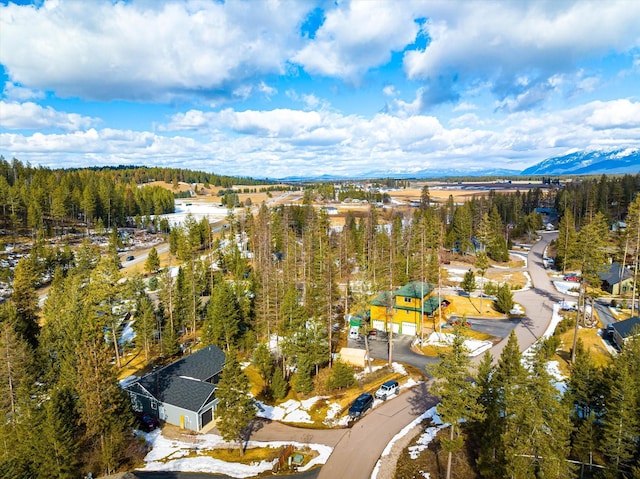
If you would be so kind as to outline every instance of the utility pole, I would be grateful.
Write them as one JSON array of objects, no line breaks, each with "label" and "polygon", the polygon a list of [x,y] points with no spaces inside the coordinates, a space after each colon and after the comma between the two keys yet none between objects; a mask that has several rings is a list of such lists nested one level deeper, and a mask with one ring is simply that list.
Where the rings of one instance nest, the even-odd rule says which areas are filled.
[{"label": "utility pole", "polygon": [[388,316],[390,319],[390,326],[388,340],[388,365],[391,366],[393,361],[392,362],[393,352],[393,309],[394,305],[393,282],[393,236],[391,231],[389,236],[390,242],[390,271],[389,275],[390,281],[390,288],[388,302],[389,300]]},{"label": "utility pole", "polygon": [[581,303],[584,310],[586,310],[585,304],[585,300],[584,295],[586,286],[583,280],[580,287],[580,291],[577,308],[576,315],[574,334],[572,347],[571,354],[571,363],[575,364],[576,351],[578,331],[579,329],[579,323],[581,312]]}]

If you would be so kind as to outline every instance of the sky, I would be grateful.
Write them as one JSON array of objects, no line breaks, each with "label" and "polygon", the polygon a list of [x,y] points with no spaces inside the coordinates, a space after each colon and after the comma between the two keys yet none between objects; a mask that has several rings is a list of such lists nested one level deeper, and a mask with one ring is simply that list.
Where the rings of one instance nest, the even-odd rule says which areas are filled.
[{"label": "sky", "polygon": [[186,168],[227,175],[275,178],[302,176],[412,173],[421,170],[454,170],[469,172],[493,168],[521,170],[547,158],[579,150],[640,149],[640,2],[635,0],[491,1],[351,0],[154,1],[50,0],[14,3],[0,0],[0,154],[36,166],[63,168],[121,164]]}]

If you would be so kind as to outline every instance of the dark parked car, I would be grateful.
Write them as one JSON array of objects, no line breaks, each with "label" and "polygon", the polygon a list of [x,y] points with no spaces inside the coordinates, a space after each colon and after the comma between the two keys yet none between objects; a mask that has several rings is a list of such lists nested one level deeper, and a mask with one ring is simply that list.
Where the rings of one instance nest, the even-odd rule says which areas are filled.
[{"label": "dark parked car", "polygon": [[134,256],[132,255],[130,255],[126,257],[126,261],[130,261],[134,260]]},{"label": "dark parked car", "polygon": [[136,417],[140,429],[146,432],[150,432],[156,429],[160,426],[158,419],[148,414],[137,414]]},{"label": "dark parked car", "polygon": [[364,393],[359,396],[356,399],[352,404],[349,409],[349,414],[350,418],[355,419],[361,417],[368,409],[372,407],[374,398],[370,393]]}]

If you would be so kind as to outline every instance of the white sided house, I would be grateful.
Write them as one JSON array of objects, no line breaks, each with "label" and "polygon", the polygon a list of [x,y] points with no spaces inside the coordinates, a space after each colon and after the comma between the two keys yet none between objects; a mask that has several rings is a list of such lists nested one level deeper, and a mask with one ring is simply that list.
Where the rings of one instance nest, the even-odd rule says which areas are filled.
[{"label": "white sided house", "polygon": [[216,407],[218,401],[215,397],[216,385],[225,362],[225,353],[217,347],[212,345],[195,352],[157,371],[148,374],[124,388],[130,397],[134,411],[148,414],[167,423],[198,432],[213,420]]}]

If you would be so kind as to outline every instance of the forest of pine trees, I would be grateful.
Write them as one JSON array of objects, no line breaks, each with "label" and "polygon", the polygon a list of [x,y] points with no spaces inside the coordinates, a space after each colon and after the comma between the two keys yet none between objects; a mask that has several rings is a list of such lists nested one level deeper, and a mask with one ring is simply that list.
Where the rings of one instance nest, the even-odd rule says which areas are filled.
[{"label": "forest of pine trees", "polygon": [[[216,237],[207,221],[190,218],[166,234],[172,263],[181,265],[175,279],[166,270],[155,273],[157,301],[152,301],[140,275],[121,281],[115,233],[105,251],[86,241],[72,250],[68,245],[39,247],[43,234],[36,235],[32,253],[22,258],[13,272],[13,296],[0,306],[0,404],[6,420],[0,423],[0,477],[75,478],[89,471],[102,474],[125,469],[139,460],[144,446],[130,434],[134,418],[117,380],[121,353],[116,340],[122,306],[134,313],[137,346],[148,361],[177,356],[184,344],[215,344],[234,357],[254,358],[273,398],[282,398],[290,388],[300,394],[312,394],[321,369],[330,368],[340,340],[333,327],[347,312],[365,310],[372,295],[420,279],[437,284],[443,248],[479,256],[478,273],[484,275],[489,259],[496,264],[508,260],[508,244],[516,238],[531,238],[543,223],[535,208],[555,205],[561,214],[558,253],[587,271],[597,271],[600,258],[578,254],[595,234],[610,238],[620,260],[637,265],[640,244],[632,233],[637,224],[640,175],[579,181],[543,194],[540,190],[486,195],[457,206],[452,199],[436,208],[426,200],[405,214],[371,207],[362,215],[348,214],[343,228],[332,228],[327,214],[311,205],[315,191],[310,187],[302,205],[257,208],[256,214],[229,214],[229,227]],[[523,363],[517,343],[513,337],[496,364],[487,356],[476,371],[471,371],[459,351],[450,359],[452,367],[431,371],[444,381],[438,390],[451,418],[450,449],[453,456],[463,440],[472,444],[480,477],[578,477],[586,468],[566,461],[595,462],[604,477],[632,477],[640,454],[640,344],[635,343],[603,368],[596,368],[580,345],[565,395],[554,388],[540,356]],[[5,231],[101,219],[105,225],[122,225],[136,215],[150,215],[171,210],[173,198],[157,191],[160,211],[150,206],[135,182],[160,177],[164,169],[50,171],[2,161],[0,165],[0,219]],[[41,309],[35,289],[43,267],[44,250],[51,259],[52,283]],[[271,364],[260,345],[276,334],[283,355]],[[340,364],[332,380],[337,388],[351,380]],[[627,221],[627,233],[608,233],[610,224]],[[249,256],[238,249],[235,237],[246,238]],[[197,181],[206,178],[184,172],[180,178]],[[159,268],[154,258],[146,269],[151,273]],[[564,227],[570,240],[560,246]],[[241,409],[249,412],[253,407],[247,399]],[[84,196],[87,190],[96,195],[91,202]],[[41,207],[37,222],[30,212]],[[449,395],[464,390],[464,394],[454,400]],[[234,429],[229,440],[239,439]],[[473,374],[473,385],[465,380]]]}]

